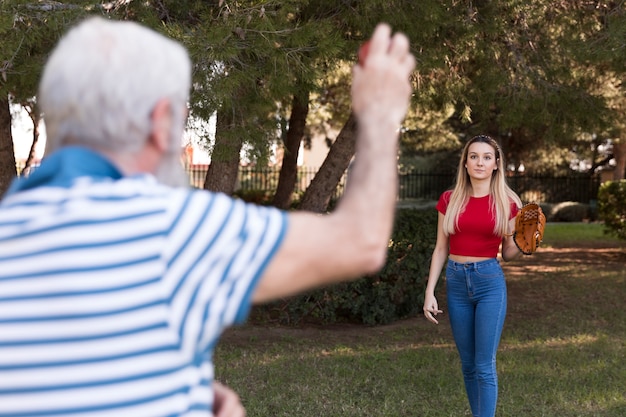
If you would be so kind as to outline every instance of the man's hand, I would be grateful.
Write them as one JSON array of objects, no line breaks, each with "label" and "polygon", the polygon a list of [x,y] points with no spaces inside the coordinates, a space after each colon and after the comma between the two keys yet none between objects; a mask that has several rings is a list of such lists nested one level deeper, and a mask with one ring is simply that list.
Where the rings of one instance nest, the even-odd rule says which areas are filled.
[{"label": "man's hand", "polygon": [[239,396],[232,390],[226,386],[214,380],[213,386],[214,390],[214,401],[213,412],[216,417],[245,417],[246,413],[245,409],[241,403]]},{"label": "man's hand", "polygon": [[398,33],[392,35],[390,27],[386,24],[378,24],[370,40],[366,42],[360,51],[359,63],[353,67],[352,98],[353,111],[360,123],[370,119],[392,121],[398,129],[406,114],[412,90],[409,78],[415,67],[415,59],[409,50],[409,40],[404,34]]},{"label": "man's hand", "polygon": [[370,40],[365,41],[360,47],[358,51],[358,64],[363,66],[369,52]]}]

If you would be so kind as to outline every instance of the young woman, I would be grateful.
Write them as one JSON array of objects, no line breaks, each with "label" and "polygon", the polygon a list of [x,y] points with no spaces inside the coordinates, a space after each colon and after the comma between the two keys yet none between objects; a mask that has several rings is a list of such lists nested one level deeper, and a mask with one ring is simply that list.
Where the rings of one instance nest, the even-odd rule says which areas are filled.
[{"label": "young woman", "polygon": [[505,279],[497,257],[500,247],[503,260],[515,259],[521,253],[513,241],[512,233],[517,212],[522,203],[517,195],[506,184],[504,164],[500,147],[494,139],[484,134],[470,139],[465,146],[459,163],[456,183],[453,189],[442,194],[436,207],[439,213],[436,245],[432,257],[423,310],[427,319],[438,325],[437,314],[441,313],[434,292],[440,274],[446,261],[446,287],[450,324],[460,357],[465,385],[473,417],[491,417],[495,415],[498,391],[496,368],[496,354],[506,314],[507,298]]}]

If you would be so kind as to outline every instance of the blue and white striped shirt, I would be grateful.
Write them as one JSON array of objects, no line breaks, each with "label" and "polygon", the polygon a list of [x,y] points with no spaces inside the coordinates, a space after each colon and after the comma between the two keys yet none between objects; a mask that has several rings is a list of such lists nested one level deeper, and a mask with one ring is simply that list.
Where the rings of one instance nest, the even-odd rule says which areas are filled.
[{"label": "blue and white striped shirt", "polygon": [[243,321],[247,316],[255,284],[278,247],[286,230],[286,214],[274,209],[249,205],[220,194],[161,186],[150,175],[95,182],[82,177],[71,187],[39,187],[8,196],[0,205],[0,416],[212,416],[213,350],[224,328]]}]

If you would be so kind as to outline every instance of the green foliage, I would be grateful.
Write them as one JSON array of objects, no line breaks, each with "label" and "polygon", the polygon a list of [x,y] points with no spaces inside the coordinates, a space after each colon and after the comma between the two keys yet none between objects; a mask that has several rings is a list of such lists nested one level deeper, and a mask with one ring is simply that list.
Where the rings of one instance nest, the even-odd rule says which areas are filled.
[{"label": "green foliage", "polygon": [[556,204],[553,206],[549,216],[548,215],[549,221],[562,222],[581,222],[584,220],[589,220],[591,216],[591,211],[589,205],[577,202],[573,202],[569,201]]},{"label": "green foliage", "polygon": [[232,196],[240,199],[246,202],[261,205],[270,205],[272,196],[270,192],[265,190],[251,189],[240,189],[233,192]]},{"label": "green foliage", "polygon": [[626,240],[626,180],[610,181],[604,183],[600,188],[598,195],[598,209],[600,217],[604,222],[607,232],[616,236],[621,239]]},{"label": "green foliage", "polygon": [[[194,65],[194,81],[190,104],[192,116],[207,120],[218,110],[232,115],[232,122],[217,135],[244,144],[250,160],[266,162],[274,143],[281,141],[279,127],[289,119],[291,97],[303,89],[312,94],[306,136],[322,132],[330,141],[349,113],[350,70],[358,45],[370,35],[376,23],[382,21],[407,34],[418,63],[413,79],[415,90],[413,102],[403,127],[402,152],[404,166],[423,164],[418,158],[436,151],[453,161],[465,137],[479,132],[491,134],[501,140],[507,161],[516,167],[523,163],[529,173],[570,170],[571,151],[577,159],[591,160],[593,165],[607,159],[597,151],[610,138],[623,137],[625,98],[623,85],[626,51],[623,43],[626,14],[623,2],[579,1],[553,3],[544,1],[474,2],[427,0],[366,0],[347,2],[331,0],[260,0],[224,1],[166,0],[155,2],[39,2],[30,0],[5,0],[0,2],[0,94],[12,93],[17,103],[33,98],[43,61],[60,35],[78,19],[91,14],[138,21],[182,42],[189,49]],[[213,160],[220,160],[221,152],[216,152]]]},{"label": "green foliage", "polygon": [[191,114],[206,119],[216,111],[232,113],[234,117],[228,129],[218,129],[217,135],[229,135],[243,141],[251,159],[261,161],[268,156],[270,145],[279,138],[278,126],[289,119],[287,103],[291,103],[291,97],[300,90],[314,91],[325,72],[332,72],[346,52],[356,48],[342,38],[343,33],[332,17],[347,6],[329,2],[309,4],[301,1],[256,1],[197,3],[190,20],[186,12],[174,15],[175,20],[183,29],[181,39],[188,48],[194,62],[194,87],[191,99]]},{"label": "green foliage", "polygon": [[43,65],[51,49],[62,34],[78,19],[93,11],[88,7],[54,2],[47,4],[25,0],[0,1],[0,36],[2,40],[0,44],[0,95],[12,94],[15,103],[22,103],[28,101],[35,95]]},{"label": "green foliage", "polygon": [[315,290],[308,293],[254,308],[253,320],[275,320],[284,324],[294,324],[311,321],[323,323],[344,322],[357,322],[371,325],[389,323],[421,312],[431,256],[436,240],[437,212],[432,209],[398,209],[393,235],[389,247],[387,263],[378,274],[361,278],[356,281],[338,284],[325,288]]}]

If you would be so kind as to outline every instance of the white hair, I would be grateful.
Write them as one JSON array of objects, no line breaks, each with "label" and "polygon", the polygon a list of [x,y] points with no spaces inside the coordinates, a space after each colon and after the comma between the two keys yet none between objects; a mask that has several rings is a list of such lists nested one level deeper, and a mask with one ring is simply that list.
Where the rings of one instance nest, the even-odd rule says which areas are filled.
[{"label": "white hair", "polygon": [[[44,70],[39,88],[38,102],[44,115],[47,138],[47,151],[51,152],[65,145],[81,145],[96,149],[120,153],[138,151],[145,142],[151,130],[151,114],[158,101],[162,99],[170,100],[176,132],[172,132],[172,140],[181,136],[185,117],[184,107],[187,103],[191,80],[191,63],[186,50],[182,45],[154,31],[132,22],[107,20],[99,17],[91,17],[72,29],[63,37],[50,56]],[[178,144],[172,143],[172,150],[180,151]]]}]

